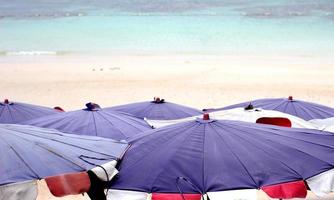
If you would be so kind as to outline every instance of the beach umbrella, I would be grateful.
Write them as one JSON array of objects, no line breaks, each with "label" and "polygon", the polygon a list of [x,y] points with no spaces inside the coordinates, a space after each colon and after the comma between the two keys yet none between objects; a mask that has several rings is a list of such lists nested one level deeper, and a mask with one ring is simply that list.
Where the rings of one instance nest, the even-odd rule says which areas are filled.
[{"label": "beach umbrella", "polygon": [[63,112],[56,115],[52,115],[28,121],[23,124],[25,124],[48,128],[53,128],[63,132],[76,134],[83,135],[90,135],[104,137],[113,139],[118,140],[123,140],[140,132],[147,130],[151,128],[145,121],[132,116],[130,114],[117,112],[113,111],[106,111],[105,109],[101,109],[99,105],[92,103],[87,103],[85,109],[75,111]]},{"label": "beach umbrella", "polygon": [[[288,119],[291,123],[291,127],[298,128],[302,128],[317,129],[318,127],[314,124],[308,122],[298,117],[277,111],[271,110],[266,110],[259,108],[253,108],[249,109],[241,108],[233,108],[235,109],[216,111],[210,113],[211,118],[221,120],[234,120],[248,122],[256,123],[259,119],[264,118],[284,118]],[[191,117],[178,120],[146,120],[151,126],[155,128],[159,128],[164,126],[182,122],[187,121],[194,120],[200,116],[195,117]]]},{"label": "beach umbrella", "polygon": [[303,128],[314,129],[318,128],[314,125],[298,117],[281,112],[273,110],[266,110],[259,108],[248,109],[242,108],[236,108],[228,110],[216,111],[209,114],[215,119],[224,120],[236,120],[255,123],[261,118],[269,118],[278,117],[290,119],[292,127],[297,128]]},{"label": "beach umbrella", "polygon": [[[313,177],[309,184],[314,188],[312,184],[320,179],[316,175],[323,178],[322,173],[327,173],[327,182],[333,182],[334,176],[330,171],[333,167],[334,161],[334,135],[317,130],[289,128],[236,121],[212,120],[206,115],[201,119],[185,122],[141,133],[130,140],[130,147],[125,154],[120,164],[118,176],[111,185],[110,198],[114,196],[122,197],[131,196],[142,196],[141,200],[150,195],[154,199],[183,199],[200,199],[201,195],[208,194],[211,200],[220,199],[226,195],[231,195],[230,191],[237,190],[236,195],[246,192],[254,195],[258,189],[262,189],[273,198],[290,198],[306,196],[306,186],[303,180],[308,180]],[[241,199],[256,199],[249,196]]]},{"label": "beach umbrella", "polygon": [[0,161],[0,186],[13,183],[37,179],[41,179],[47,177],[67,173],[85,171],[113,160],[118,160],[121,156],[129,144],[126,143],[103,138],[88,136],[79,136],[71,134],[65,134],[56,130],[24,125],[4,124],[0,124],[0,150],[1,154]]},{"label": "beach umbrella", "polygon": [[309,122],[320,127],[322,127],[333,126],[334,124],[334,117],[330,117],[332,118],[321,119],[317,119],[311,120]]},{"label": "beach umbrella", "polygon": [[208,109],[207,111],[209,112],[221,110],[226,110],[239,107],[245,107],[250,104],[256,108],[260,108],[268,110],[274,110],[296,116],[305,120],[320,119],[334,117],[334,108],[333,108],[318,104],[295,99],[291,96],[288,98],[268,98],[249,101],[233,105],[217,109]]},{"label": "beach umbrella", "polygon": [[0,123],[3,124],[9,123],[10,124],[17,124],[22,122],[25,121],[49,115],[58,113],[58,111],[54,109],[41,106],[33,105],[24,103],[16,102],[12,102],[7,99],[4,100],[4,101],[0,103]]},{"label": "beach umbrella", "polygon": [[160,97],[155,97],[153,101],[149,101],[134,103],[123,105],[111,107],[106,110],[110,110],[120,111],[124,112],[129,113],[139,118],[145,119],[162,120],[171,120],[184,118],[201,114],[202,112],[199,110],[189,107],[169,102],[168,102],[163,99],[158,98]]}]

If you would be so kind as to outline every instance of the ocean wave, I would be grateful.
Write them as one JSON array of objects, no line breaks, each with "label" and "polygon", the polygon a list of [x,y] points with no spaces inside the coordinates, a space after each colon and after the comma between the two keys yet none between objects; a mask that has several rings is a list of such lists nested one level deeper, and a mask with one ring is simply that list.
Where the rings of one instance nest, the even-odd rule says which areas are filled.
[{"label": "ocean wave", "polygon": [[69,52],[61,51],[0,51],[0,55],[11,56],[35,56],[52,55],[64,55],[68,53]]}]

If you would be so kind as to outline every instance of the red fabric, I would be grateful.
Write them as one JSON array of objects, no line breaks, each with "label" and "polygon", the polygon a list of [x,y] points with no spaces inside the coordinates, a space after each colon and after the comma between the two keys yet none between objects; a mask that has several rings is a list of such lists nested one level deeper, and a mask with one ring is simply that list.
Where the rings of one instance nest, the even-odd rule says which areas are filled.
[{"label": "red fabric", "polygon": [[87,173],[85,172],[78,172],[80,173],[64,174],[62,175],[49,177],[45,178],[45,180],[50,191],[54,196],[59,197],[70,195],[81,194],[88,191],[91,185],[89,177]]},{"label": "red fabric", "polygon": [[267,186],[261,188],[269,197],[274,198],[288,199],[291,198],[305,198],[307,194],[307,189],[305,184],[304,181],[294,181],[296,182],[292,182],[280,184],[275,185]]},{"label": "red fabric", "polygon": [[276,117],[263,117],[258,119],[257,119],[256,123],[264,124],[275,125],[285,127],[292,127],[292,123],[291,122],[288,118]]},{"label": "red fabric", "polygon": [[152,193],[152,200],[201,200],[201,194],[183,194],[184,198],[185,199],[183,199],[181,194],[162,193]]}]

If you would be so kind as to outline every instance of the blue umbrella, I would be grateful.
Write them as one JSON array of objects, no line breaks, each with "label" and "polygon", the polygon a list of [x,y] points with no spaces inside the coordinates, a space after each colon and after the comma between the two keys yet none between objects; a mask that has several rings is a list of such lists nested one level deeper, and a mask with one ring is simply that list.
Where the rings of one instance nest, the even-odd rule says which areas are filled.
[{"label": "blue umbrella", "polygon": [[15,102],[11,102],[6,99],[5,98],[4,102],[0,103],[0,123],[4,124],[5,123],[9,123],[14,124],[21,123],[21,122],[33,119],[52,114],[54,114],[60,112],[54,109],[41,106],[34,105],[23,103]]},{"label": "blue umbrella", "polygon": [[291,95],[289,98],[268,98],[255,100],[241,103],[221,108],[215,109],[211,109],[205,110],[210,112],[212,111],[225,110],[240,107],[246,107],[250,105],[256,108],[262,108],[268,110],[274,110],[278,111],[299,117],[305,120],[318,119],[322,119],[332,117],[334,117],[334,108],[333,108],[318,104],[299,100],[295,100]]},{"label": "blue umbrella", "polygon": [[53,128],[63,132],[82,135],[90,135],[104,137],[113,139],[118,140],[122,140],[139,133],[152,128],[143,120],[134,117],[128,114],[112,111],[106,111],[105,109],[101,109],[97,104],[91,103],[86,104],[87,108],[80,110],[60,113],[55,115],[52,115],[32,120],[25,122],[25,124],[48,128]]},{"label": "blue umbrella", "polygon": [[129,113],[139,118],[145,119],[160,120],[171,120],[184,118],[198,115],[203,113],[201,111],[194,108],[188,107],[181,105],[169,102],[167,102],[163,99],[156,97],[153,101],[149,101],[134,103],[106,108],[109,110],[121,111],[122,112]]},{"label": "blue umbrella", "polygon": [[334,160],[334,135],[316,130],[286,128],[268,125],[262,125],[237,121],[227,121],[211,120],[207,118],[181,123],[145,132],[136,136],[129,141],[131,145],[125,154],[121,163],[119,176],[112,185],[111,189],[122,190],[127,190],[151,193],[202,193],[242,189],[257,189],[265,186],[301,180],[306,179],[333,168]]},{"label": "blue umbrella", "polygon": [[50,176],[73,172],[85,171],[110,161],[119,159],[128,145],[124,142],[117,142],[109,139],[87,136],[81,136],[65,134],[56,130],[35,127],[31,126],[8,124],[0,124],[0,150],[1,154],[0,161],[0,185],[2,185],[29,180],[40,179]]}]

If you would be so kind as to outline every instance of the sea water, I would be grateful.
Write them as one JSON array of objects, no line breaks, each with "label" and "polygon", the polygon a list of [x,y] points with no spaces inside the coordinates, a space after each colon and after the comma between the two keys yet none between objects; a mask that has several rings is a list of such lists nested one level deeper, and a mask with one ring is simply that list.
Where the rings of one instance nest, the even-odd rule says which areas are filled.
[{"label": "sea water", "polygon": [[64,55],[78,53],[142,52],[175,52],[198,53],[237,54],[269,54],[278,55],[283,54],[295,56],[332,56],[334,52],[334,0],[254,0],[127,0],[0,0],[0,55],[4,56],[17,55]]}]

